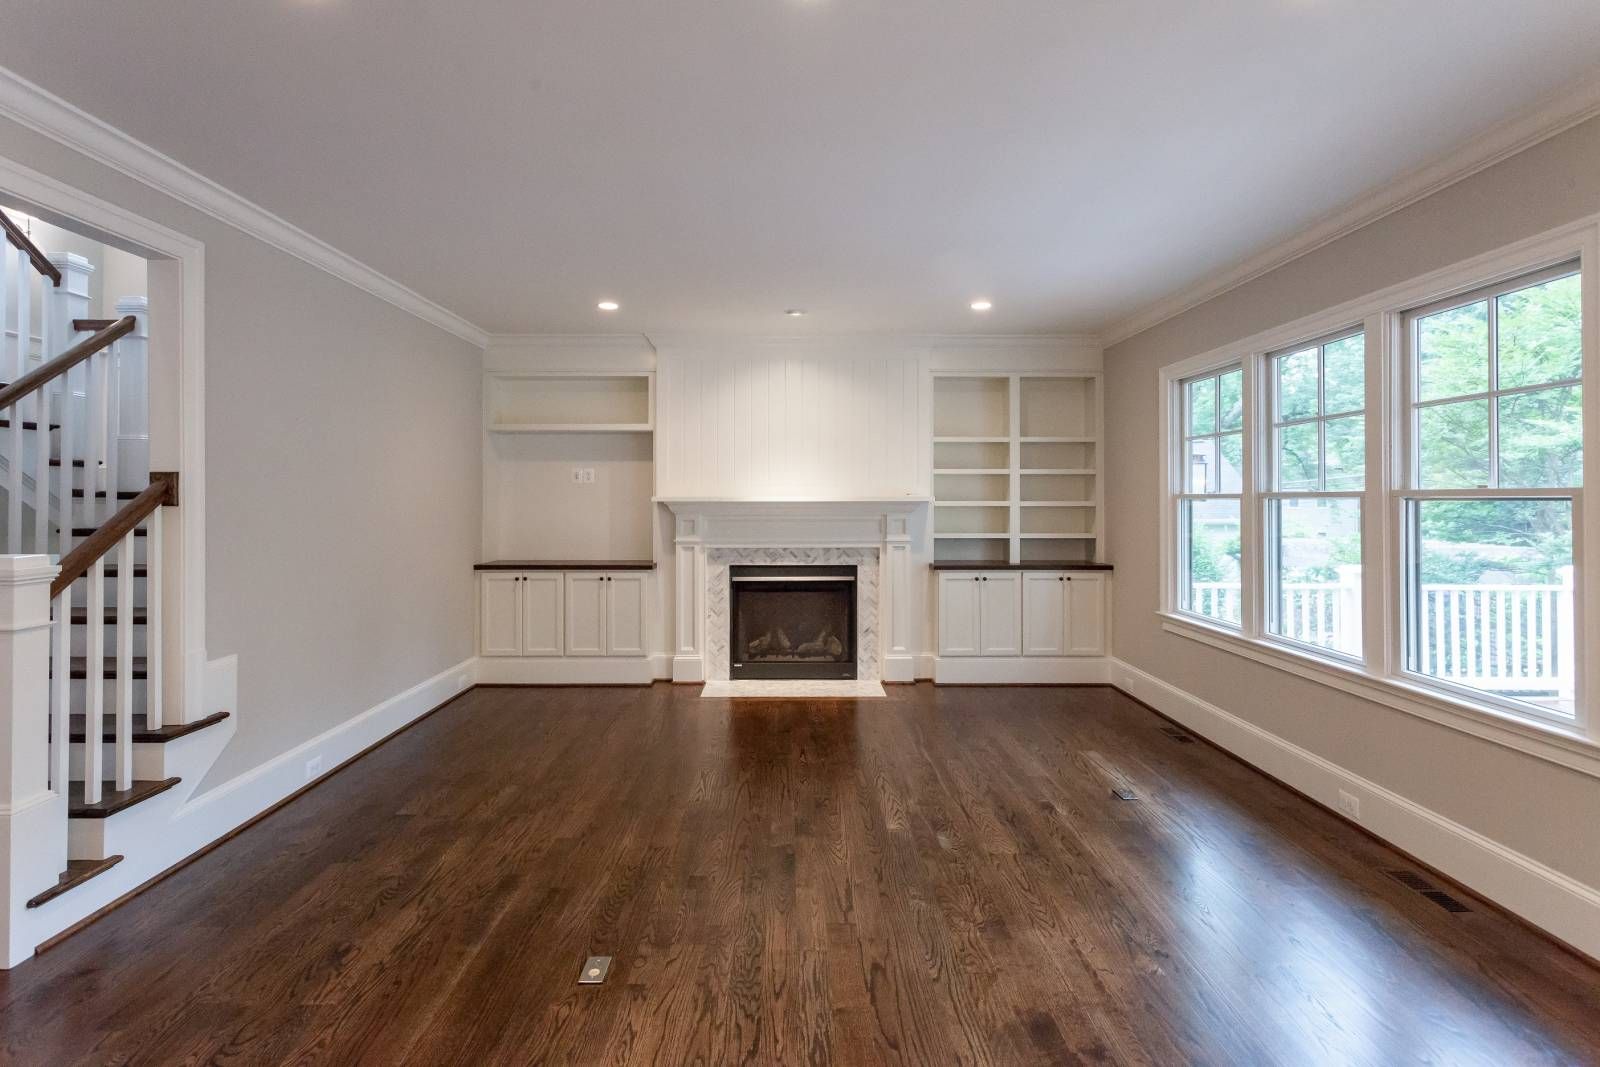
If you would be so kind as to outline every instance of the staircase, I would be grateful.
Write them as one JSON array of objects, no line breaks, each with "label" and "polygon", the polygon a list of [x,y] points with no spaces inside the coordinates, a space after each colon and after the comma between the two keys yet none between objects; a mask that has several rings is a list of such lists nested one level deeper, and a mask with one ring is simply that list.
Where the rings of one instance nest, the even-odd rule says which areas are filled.
[{"label": "staircase", "polygon": [[[87,262],[76,256],[46,256],[0,211],[0,324],[15,323],[14,338],[0,335],[0,551],[0,812],[5,966],[15,965],[41,942],[132,888],[114,876],[120,864],[140,850],[164,858],[161,836],[232,731],[213,729],[229,717],[226,712],[191,717],[168,704],[166,678],[182,665],[165,639],[163,513],[179,505],[178,474],[149,472],[146,307],[142,299],[119,301],[117,320],[87,319]],[[43,311],[37,333],[31,328],[35,304]]]}]

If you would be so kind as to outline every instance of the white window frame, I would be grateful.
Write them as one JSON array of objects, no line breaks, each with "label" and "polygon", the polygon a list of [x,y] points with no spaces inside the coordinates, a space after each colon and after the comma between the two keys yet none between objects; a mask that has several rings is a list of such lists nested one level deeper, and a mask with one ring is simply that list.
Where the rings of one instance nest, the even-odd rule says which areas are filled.
[{"label": "white window frame", "polygon": [[[1600,217],[1596,215],[1164,367],[1159,373],[1159,429],[1164,470],[1158,481],[1160,494],[1161,596],[1158,611],[1164,630],[1600,778],[1600,681],[1586,671],[1584,649],[1595,645],[1584,622],[1600,609],[1600,493],[1571,490],[1487,490],[1480,495],[1496,497],[1551,496],[1573,499],[1575,612],[1577,664],[1575,720],[1530,714],[1528,705],[1406,671],[1404,500],[1435,491],[1412,489],[1412,377],[1404,334],[1406,314],[1574,263],[1582,273],[1584,438],[1592,460],[1600,448]],[[1366,485],[1359,495],[1362,499],[1363,657],[1359,663],[1323,648],[1285,640],[1267,632],[1266,597],[1272,593],[1265,570],[1266,505],[1272,497],[1317,495],[1271,490],[1270,356],[1358,329],[1366,331]],[[1245,426],[1241,512],[1242,626],[1236,631],[1179,609],[1179,500],[1183,496],[1180,382],[1242,364]],[[1436,495],[1460,498],[1460,490],[1441,490]],[[1592,479],[1600,463],[1585,463]]]},{"label": "white window frame", "polygon": [[[1275,534],[1274,503],[1286,500],[1356,500],[1361,517],[1361,541],[1363,548],[1363,586],[1361,599],[1364,614],[1367,597],[1365,586],[1367,533],[1366,517],[1374,510],[1368,494],[1371,483],[1370,472],[1364,477],[1362,489],[1327,490],[1326,485],[1326,422],[1360,413],[1368,438],[1366,450],[1370,466],[1371,435],[1370,391],[1360,409],[1325,413],[1324,346],[1355,336],[1362,336],[1367,354],[1364,381],[1371,378],[1370,344],[1366,339],[1365,324],[1358,323],[1294,344],[1278,347],[1262,354],[1260,362],[1261,394],[1266,398],[1265,415],[1258,437],[1263,457],[1259,528],[1262,536],[1259,551],[1262,567],[1263,601],[1261,607],[1262,639],[1317,657],[1327,657],[1342,663],[1361,663],[1366,661],[1366,649],[1352,655],[1273,632],[1281,604],[1278,592],[1280,577]],[[1280,399],[1274,372],[1275,360],[1316,346],[1318,353],[1318,414],[1292,419],[1280,419]],[[1315,425],[1318,438],[1319,488],[1307,490],[1279,490],[1277,434],[1284,426]]]},{"label": "white window frame", "polygon": [[[1223,491],[1220,474],[1222,463],[1222,437],[1238,436],[1246,450],[1249,424],[1248,406],[1238,430],[1222,430],[1221,378],[1236,370],[1240,371],[1243,390],[1244,367],[1235,361],[1201,374],[1188,376],[1179,382],[1178,440],[1177,445],[1179,452],[1174,519],[1182,545],[1187,547],[1189,530],[1185,514],[1186,505],[1197,501],[1232,500],[1239,504],[1241,552],[1245,536],[1244,496],[1245,470],[1241,469],[1241,488],[1237,491]],[[1196,379],[1216,381],[1213,427],[1210,433],[1192,434],[1188,422],[1188,388]],[[1188,486],[1192,460],[1190,441],[1208,438],[1214,443],[1213,459],[1218,471],[1218,491],[1191,491]],[[1241,628],[1183,606],[1183,592],[1188,586],[1188,556],[1186,550],[1179,550],[1176,562],[1178,577],[1177,609],[1187,615],[1234,632]],[[1244,594],[1241,588],[1241,616],[1244,611]],[[1241,554],[1241,572],[1245,563]]]}]

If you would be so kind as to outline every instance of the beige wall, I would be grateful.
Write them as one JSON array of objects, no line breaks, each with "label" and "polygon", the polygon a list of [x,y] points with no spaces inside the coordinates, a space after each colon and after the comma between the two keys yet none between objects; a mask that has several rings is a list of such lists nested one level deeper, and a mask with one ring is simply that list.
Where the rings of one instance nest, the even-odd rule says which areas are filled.
[{"label": "beige wall", "polygon": [[1116,568],[1114,649],[1118,658],[1594,887],[1600,883],[1600,781],[1170,634],[1159,628],[1158,457],[1158,369],[1168,364],[1600,211],[1600,118],[1588,122],[1107,350],[1108,500],[1109,543]]},{"label": "beige wall", "polygon": [[368,294],[19,126],[0,120],[0,154],[204,242],[206,259],[207,655],[238,654],[238,730],[202,788],[222,783],[473,655],[475,590],[470,576],[480,536],[479,351]]}]

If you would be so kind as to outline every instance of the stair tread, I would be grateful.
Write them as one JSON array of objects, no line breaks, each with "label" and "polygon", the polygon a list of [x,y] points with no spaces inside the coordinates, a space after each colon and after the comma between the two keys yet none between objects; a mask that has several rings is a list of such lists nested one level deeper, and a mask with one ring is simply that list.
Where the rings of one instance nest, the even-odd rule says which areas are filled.
[{"label": "stair tread", "polygon": [[[29,431],[33,431],[38,429],[37,423],[29,420],[22,421],[22,429]],[[12,422],[8,419],[0,418],[0,428],[10,428]],[[60,429],[60,424],[56,423],[51,423],[48,428],[52,431]]]},{"label": "stair tread", "polygon": [[[194,722],[181,724],[167,724],[152,730],[145,726],[148,717],[143,713],[138,713],[133,716],[132,742],[137,743],[165,743],[198,731],[229,718],[229,712],[223,711]],[[85,738],[85,716],[80,714],[71,715],[70,732],[70,741],[81,744]],[[106,715],[103,721],[102,742],[113,742],[115,738],[114,715]]]},{"label": "stair tread", "polygon": [[26,907],[31,909],[41,906],[112,868],[125,858],[120,855],[113,855],[103,859],[91,860],[69,860],[66,871],[60,875],[56,884],[27,901]]},{"label": "stair tread", "polygon": [[68,793],[68,812],[70,818],[85,818],[100,819],[107,818],[169,789],[181,781],[177,776],[159,780],[135,780],[127,791],[114,789],[112,782],[103,782],[101,799],[94,804],[85,804],[84,799],[84,784],[78,781],[70,782]]},{"label": "stair tread", "polygon": [[[85,465],[83,459],[75,459],[71,461],[72,468],[82,469]],[[59,468],[63,462],[58,458],[52,457],[49,461],[49,466]]]},{"label": "stair tread", "polygon": [[[88,656],[71,656],[69,679],[74,680],[86,680],[88,672],[87,664]],[[132,679],[141,680],[147,678],[147,662],[145,656],[135,656],[132,660]],[[109,680],[116,678],[116,657],[107,655],[104,659],[103,678]]]},{"label": "stair tread", "polygon": [[[85,538],[91,536],[97,531],[98,527],[74,527],[72,530],[72,536],[80,538]],[[145,527],[139,527],[134,531],[135,537],[146,537],[148,532]]]},{"label": "stair tread", "polygon": [[[88,621],[88,613],[86,608],[73,608],[69,621],[73,625],[86,625]],[[146,625],[148,621],[146,608],[135,608],[132,618],[133,625]],[[104,623],[108,625],[115,624],[119,618],[117,608],[108,606],[104,610]]]},{"label": "stair tread", "polygon": [[[125,501],[134,499],[139,495],[138,491],[130,490],[125,490],[116,492],[116,499]],[[85,490],[76,488],[72,490],[72,498],[84,498]],[[94,498],[103,499],[107,497],[107,491],[103,490],[97,490],[92,494]]]}]

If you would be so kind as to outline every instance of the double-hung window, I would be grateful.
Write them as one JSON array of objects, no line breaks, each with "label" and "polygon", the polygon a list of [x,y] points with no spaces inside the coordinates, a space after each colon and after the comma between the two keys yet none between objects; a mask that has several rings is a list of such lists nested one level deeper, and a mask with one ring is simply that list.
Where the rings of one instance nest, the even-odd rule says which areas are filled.
[{"label": "double-hung window", "polygon": [[1364,333],[1357,328],[1267,356],[1266,367],[1270,414],[1270,486],[1266,494],[1264,559],[1267,596],[1264,626],[1274,636],[1355,658],[1362,657],[1362,502],[1366,464],[1365,373],[1366,351]]},{"label": "double-hung window", "polygon": [[1529,722],[1600,742],[1595,710],[1600,665],[1584,655],[1600,629],[1600,502],[1583,496],[1584,430],[1600,427],[1596,405],[1595,324],[1584,319],[1600,302],[1590,261],[1600,258],[1599,218],[1400,286],[1193,358],[1162,372],[1165,529],[1163,611],[1168,629],[1443,722],[1465,714],[1497,726],[1510,717],[1521,722],[1500,736],[1521,747]]},{"label": "double-hung window", "polygon": [[1235,628],[1241,623],[1241,506],[1243,490],[1244,438],[1243,371],[1238,365],[1182,382],[1182,468],[1178,507],[1181,544],[1178,563],[1181,609]]},{"label": "double-hung window", "polygon": [[1416,676],[1562,723],[1574,720],[1577,660],[1575,639],[1574,528],[1582,482],[1582,284],[1574,263],[1413,310],[1404,316],[1408,448],[1400,493],[1404,574],[1403,602],[1404,670]]}]

